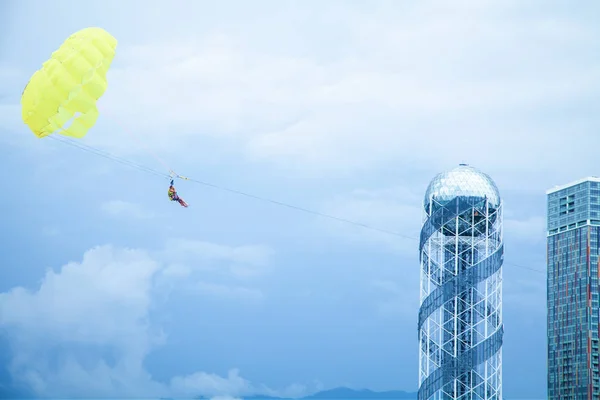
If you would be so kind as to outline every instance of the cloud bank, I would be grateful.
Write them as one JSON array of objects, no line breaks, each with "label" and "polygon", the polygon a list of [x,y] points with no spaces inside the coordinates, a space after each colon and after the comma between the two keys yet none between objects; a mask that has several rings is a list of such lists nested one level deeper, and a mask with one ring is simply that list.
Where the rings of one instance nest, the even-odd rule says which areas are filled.
[{"label": "cloud bank", "polygon": [[[213,396],[240,396],[258,393],[280,393],[263,385],[256,386],[241,376],[239,371],[233,367],[225,377],[205,372],[198,372],[183,376],[175,376],[167,382],[158,382],[145,370],[144,362],[149,353],[167,339],[161,329],[153,320],[152,312],[162,297],[157,292],[166,288],[158,282],[177,280],[170,290],[178,289],[186,281],[215,296],[246,300],[262,296],[258,288],[220,284],[207,281],[206,274],[199,276],[191,273],[217,267],[206,260],[216,260],[231,264],[232,268],[222,272],[235,276],[239,268],[268,264],[270,251],[266,246],[231,247],[187,240],[172,240],[161,254],[155,255],[143,250],[99,246],[86,252],[80,262],[70,262],[56,271],[48,270],[37,288],[31,289],[17,287],[0,295],[0,325],[10,342],[12,350],[9,371],[17,385],[27,387],[37,396],[50,397],[155,397],[160,396],[187,397],[200,395]],[[184,248],[196,258],[195,263],[188,258],[188,273],[176,275],[168,272],[174,266],[166,261],[176,247],[178,254],[185,253]],[[303,394],[307,387],[292,386],[283,390],[292,394]]]}]

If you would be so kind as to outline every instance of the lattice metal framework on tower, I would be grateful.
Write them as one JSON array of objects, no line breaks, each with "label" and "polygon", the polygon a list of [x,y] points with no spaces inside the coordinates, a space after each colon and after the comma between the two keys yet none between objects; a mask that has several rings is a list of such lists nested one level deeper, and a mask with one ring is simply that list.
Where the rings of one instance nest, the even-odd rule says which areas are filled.
[{"label": "lattice metal framework on tower", "polygon": [[502,267],[503,257],[502,202],[497,187],[490,177],[474,168],[462,164],[457,168],[437,175],[428,186],[424,201],[425,216],[419,243],[421,275],[420,306],[418,324],[420,350],[418,399],[423,400],[479,400],[502,400],[502,343],[503,335],[502,302]]}]

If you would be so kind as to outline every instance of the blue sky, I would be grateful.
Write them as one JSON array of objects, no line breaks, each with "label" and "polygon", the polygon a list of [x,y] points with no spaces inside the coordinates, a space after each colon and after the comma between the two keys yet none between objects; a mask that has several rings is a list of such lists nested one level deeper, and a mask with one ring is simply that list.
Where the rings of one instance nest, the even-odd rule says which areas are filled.
[{"label": "blue sky", "polygon": [[44,2],[22,0],[0,4],[0,175],[7,189],[0,202],[3,207],[0,282],[0,390],[56,396],[187,396],[199,394],[240,396],[260,392],[295,395],[341,385],[359,388],[417,390],[418,374],[417,320],[419,276],[417,242],[359,228],[188,182],[177,182],[179,193],[191,204],[188,210],[167,201],[167,181],[53,141],[36,139],[21,121],[19,99],[28,78],[72,32],[88,26],[102,26],[120,40],[109,76],[109,89],[99,103],[102,118],[82,142],[159,170],[154,152],[182,175],[415,236],[420,230],[423,194],[432,176],[465,161],[494,177],[505,202],[505,231],[503,380],[505,397],[545,397],[545,275],[513,265],[545,270],[545,189],[597,173],[600,67],[596,2],[578,2],[577,7],[556,1],[403,1],[233,1],[205,2],[163,1]]}]

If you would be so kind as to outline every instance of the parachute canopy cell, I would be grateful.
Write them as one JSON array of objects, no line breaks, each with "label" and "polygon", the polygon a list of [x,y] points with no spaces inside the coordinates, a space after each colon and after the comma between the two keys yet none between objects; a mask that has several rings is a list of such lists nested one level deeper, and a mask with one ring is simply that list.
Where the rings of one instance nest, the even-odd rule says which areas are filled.
[{"label": "parachute canopy cell", "polygon": [[23,121],[33,132],[36,136],[40,138],[56,133],[75,138],[82,138],[95,123],[99,115],[96,103],[107,89],[107,72],[115,55],[117,40],[102,28],[90,27],[81,30],[71,35],[31,77],[23,92],[21,100]]}]

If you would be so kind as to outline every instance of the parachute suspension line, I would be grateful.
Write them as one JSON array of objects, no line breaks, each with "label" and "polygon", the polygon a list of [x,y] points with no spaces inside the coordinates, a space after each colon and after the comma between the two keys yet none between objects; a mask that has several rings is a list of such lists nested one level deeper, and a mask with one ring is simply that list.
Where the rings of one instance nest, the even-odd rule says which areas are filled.
[{"label": "parachute suspension line", "polygon": [[[191,178],[183,177],[174,173],[168,175],[159,171],[131,161],[102,150],[97,149],[91,146],[83,144],[77,141],[55,135],[49,135],[48,138],[64,143],[99,156],[112,160],[139,170],[162,178],[170,179],[174,177],[187,180],[187,181],[250,198],[299,211],[353,225],[367,229],[394,236],[418,241],[418,238],[392,231],[386,230],[348,219],[342,218],[286,203],[264,197],[262,197],[245,192],[221,186],[204,181]],[[505,264],[534,272],[546,274],[546,271],[517,264],[504,262]]]},{"label": "parachute suspension line", "polygon": [[[122,164],[131,166],[140,170],[153,174],[157,176],[166,176],[166,175],[154,170],[144,166],[114,155],[105,151],[101,150],[85,144],[78,141],[75,141],[64,136],[60,136],[53,133],[46,136],[54,140],[60,141],[67,144],[100,156],[118,162]],[[64,134],[67,131],[61,127],[57,130]]]},{"label": "parachute suspension line", "polygon": [[136,134],[131,131],[123,126],[118,119],[113,116],[105,111],[103,111],[103,115],[108,118],[120,127],[122,131],[126,132],[130,136],[138,143],[142,149],[146,151],[149,155],[153,157],[169,172],[169,176],[174,177],[172,178],[188,179],[178,174],[161,158],[155,153],[138,138]]},{"label": "parachute suspension line", "polygon": [[290,204],[259,196],[237,190],[224,187],[191,178],[186,178],[188,181],[228,192],[262,201],[300,211],[322,217],[350,224],[383,233],[414,240],[416,238],[396,232],[374,227],[358,222],[339,217],[334,216]]},{"label": "parachute suspension line", "polygon": [[83,150],[137,169],[143,172],[170,179],[174,177],[205,186],[247,197],[311,214],[322,217],[346,223],[387,234],[414,240],[415,238],[410,236],[387,230],[374,227],[358,222],[347,219],[334,216],[297,206],[233,189],[221,186],[204,181],[181,176],[171,170],[169,175],[166,174],[140,164],[135,163],[102,150],[97,149],[91,146],[67,138],[51,135],[47,137]]},{"label": "parachute suspension line", "polygon": [[47,138],[63,143],[82,150],[102,157],[134,168],[147,173],[160,177],[168,179],[169,175],[137,163],[131,161],[85,144],[66,138],[56,135],[48,135]]}]

